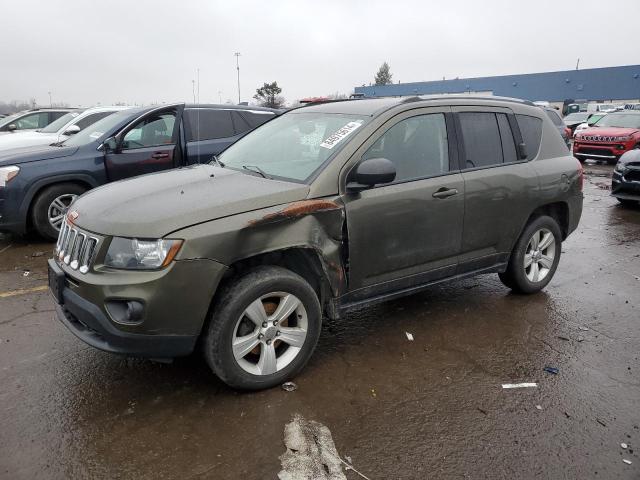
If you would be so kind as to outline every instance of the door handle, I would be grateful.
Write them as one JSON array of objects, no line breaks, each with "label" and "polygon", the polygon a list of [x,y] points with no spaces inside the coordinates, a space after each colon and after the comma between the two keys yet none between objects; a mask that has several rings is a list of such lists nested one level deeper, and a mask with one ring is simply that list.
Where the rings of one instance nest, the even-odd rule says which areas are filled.
[{"label": "door handle", "polygon": [[454,188],[450,188],[442,187],[432,194],[432,197],[435,198],[442,199],[450,197],[455,195],[458,194],[458,190]]},{"label": "door handle", "polygon": [[169,154],[167,153],[155,153],[151,155],[151,158],[157,159],[168,158],[169,156]]}]

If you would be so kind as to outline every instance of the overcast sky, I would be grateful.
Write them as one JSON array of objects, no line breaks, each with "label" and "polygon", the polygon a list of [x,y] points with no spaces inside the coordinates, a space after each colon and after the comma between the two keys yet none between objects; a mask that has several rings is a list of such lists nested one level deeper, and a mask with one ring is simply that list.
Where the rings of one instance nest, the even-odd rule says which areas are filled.
[{"label": "overcast sky", "polygon": [[52,92],[53,101],[85,106],[118,102],[138,103],[192,101],[192,80],[200,68],[200,102],[237,101],[235,52],[240,52],[241,100],[251,101],[257,87],[265,82],[278,81],[288,102],[304,97],[353,92],[354,86],[370,83],[383,60],[390,63],[394,83],[452,78],[574,69],[579,56],[581,68],[639,64],[638,33],[634,26],[640,16],[640,0],[580,1],[545,0],[521,1],[468,0],[426,1],[319,1],[295,0],[289,1],[107,0],[21,0],[1,2],[0,9],[2,30],[0,46],[0,101],[25,100],[34,97],[41,106],[49,103],[48,91]]}]

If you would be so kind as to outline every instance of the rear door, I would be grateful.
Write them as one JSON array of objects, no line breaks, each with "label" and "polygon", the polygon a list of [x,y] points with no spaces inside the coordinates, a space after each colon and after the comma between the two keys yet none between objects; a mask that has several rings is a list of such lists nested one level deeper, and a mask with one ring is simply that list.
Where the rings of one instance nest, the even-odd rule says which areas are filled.
[{"label": "rear door", "polygon": [[379,186],[356,193],[348,193],[343,197],[346,209],[349,244],[349,280],[351,288],[350,301],[413,287],[455,273],[463,226],[464,188],[462,177],[458,170],[454,126],[449,107],[414,109],[398,115],[389,121],[356,152],[358,159],[381,157],[391,160],[396,166],[397,174],[394,183]]},{"label": "rear door", "polygon": [[182,116],[183,106],[173,106],[154,110],[142,116],[119,132],[116,136],[118,143],[118,149],[114,152],[105,153],[105,164],[109,181],[114,181],[138,175],[160,171],[180,166],[180,151],[178,143],[179,124]]},{"label": "rear door", "polygon": [[523,141],[514,115],[508,108],[454,107],[459,142],[460,162],[465,191],[465,209],[461,251],[459,259],[458,274],[490,267],[507,260],[511,249],[530,211],[531,199],[535,197],[538,186],[537,176],[527,161],[518,158],[517,145]]},{"label": "rear door", "polygon": [[212,157],[220,153],[239,138],[234,128],[231,109],[204,108],[189,108],[185,110],[184,117],[185,132],[187,151],[187,164],[211,162]]}]

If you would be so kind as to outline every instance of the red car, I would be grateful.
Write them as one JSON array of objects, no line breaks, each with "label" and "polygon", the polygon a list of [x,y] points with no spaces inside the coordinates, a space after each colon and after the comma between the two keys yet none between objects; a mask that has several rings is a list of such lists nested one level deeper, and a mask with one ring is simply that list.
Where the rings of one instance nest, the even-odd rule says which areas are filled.
[{"label": "red car", "polygon": [[578,133],[574,138],[573,153],[581,162],[587,159],[602,160],[615,165],[622,154],[633,149],[640,148],[640,111],[623,111],[610,113],[599,120],[591,127]]}]

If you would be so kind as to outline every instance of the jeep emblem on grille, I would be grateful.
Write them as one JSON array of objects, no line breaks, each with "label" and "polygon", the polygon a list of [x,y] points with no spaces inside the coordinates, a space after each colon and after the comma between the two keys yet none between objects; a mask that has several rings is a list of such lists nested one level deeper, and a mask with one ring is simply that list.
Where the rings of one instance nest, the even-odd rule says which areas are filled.
[{"label": "jeep emblem on grille", "polygon": [[78,212],[74,210],[74,211],[69,212],[68,217],[69,221],[74,222],[79,216]]}]

